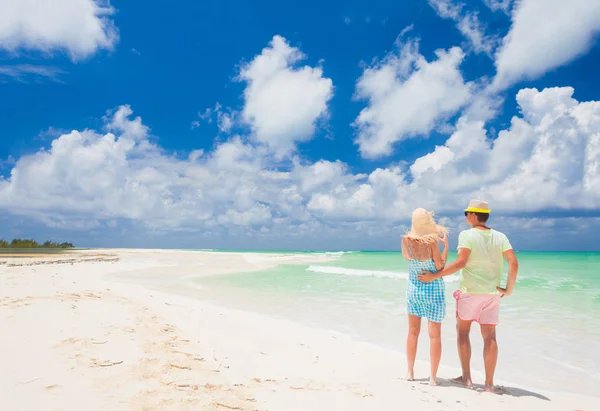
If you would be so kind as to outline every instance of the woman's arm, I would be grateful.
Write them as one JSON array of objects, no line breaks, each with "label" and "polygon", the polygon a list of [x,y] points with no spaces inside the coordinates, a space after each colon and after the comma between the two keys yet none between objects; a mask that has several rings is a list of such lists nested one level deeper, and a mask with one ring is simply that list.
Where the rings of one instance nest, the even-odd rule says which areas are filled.
[{"label": "woman's arm", "polygon": [[437,241],[431,245],[432,249],[432,257],[435,264],[436,270],[438,271],[442,270],[445,266],[445,262],[446,262],[445,258],[447,257],[447,248],[444,249],[444,252],[445,256],[443,257],[440,252],[439,244]]},{"label": "woman's arm", "polygon": [[447,261],[448,249],[448,240],[447,235],[444,235],[441,239],[441,241],[444,247],[444,249],[442,253],[442,258],[444,265],[444,267]]},{"label": "woman's arm", "polygon": [[405,258],[403,259],[409,260],[413,258],[411,257],[408,249],[409,247],[409,240],[405,237],[403,237],[402,240],[401,244],[401,248],[402,256]]}]

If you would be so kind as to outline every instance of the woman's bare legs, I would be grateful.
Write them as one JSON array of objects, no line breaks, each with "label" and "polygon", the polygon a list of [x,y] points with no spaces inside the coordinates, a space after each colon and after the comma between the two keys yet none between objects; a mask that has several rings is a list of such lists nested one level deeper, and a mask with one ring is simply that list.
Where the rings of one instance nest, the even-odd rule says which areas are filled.
[{"label": "woman's bare legs", "polygon": [[439,385],[437,378],[437,373],[439,366],[442,351],[441,338],[441,323],[433,322],[430,321],[428,325],[428,329],[430,341],[430,365],[431,369],[430,380],[430,385]]},{"label": "woman's bare legs", "polygon": [[408,369],[407,380],[411,381],[414,380],[414,366],[416,357],[418,340],[419,335],[421,326],[421,317],[410,315],[408,315],[408,319],[409,327],[406,348],[406,352],[408,365]]}]

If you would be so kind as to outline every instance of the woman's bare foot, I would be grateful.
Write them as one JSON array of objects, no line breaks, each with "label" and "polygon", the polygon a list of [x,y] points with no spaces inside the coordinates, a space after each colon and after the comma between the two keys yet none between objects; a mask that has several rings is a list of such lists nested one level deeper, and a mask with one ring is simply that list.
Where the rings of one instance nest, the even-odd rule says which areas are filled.
[{"label": "woman's bare foot", "polygon": [[439,381],[438,381],[437,377],[433,376],[431,376],[429,381],[429,385],[432,386],[436,386],[440,385]]},{"label": "woman's bare foot", "polygon": [[462,376],[460,376],[451,380],[451,382],[456,384],[464,386],[468,388],[473,388],[473,386],[472,382],[470,378],[466,378]]},{"label": "woman's bare foot", "polygon": [[408,381],[414,381],[414,372],[413,370],[409,370],[407,374],[406,379]]}]

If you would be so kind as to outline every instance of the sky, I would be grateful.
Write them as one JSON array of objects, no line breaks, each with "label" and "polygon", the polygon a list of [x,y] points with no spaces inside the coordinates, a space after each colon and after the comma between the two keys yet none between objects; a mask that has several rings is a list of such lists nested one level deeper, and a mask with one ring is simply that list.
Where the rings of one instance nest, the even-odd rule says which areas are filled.
[{"label": "sky", "polygon": [[411,210],[419,206],[434,212],[439,222],[449,227],[452,248],[460,231],[467,228],[462,214],[470,199],[488,200],[492,213],[489,225],[507,234],[516,250],[600,250],[600,42],[600,0],[497,0],[315,1],[183,0],[167,7],[164,2],[129,0],[0,0],[0,238],[22,237],[68,241],[82,247],[130,247],[203,249],[396,250],[410,223]]}]

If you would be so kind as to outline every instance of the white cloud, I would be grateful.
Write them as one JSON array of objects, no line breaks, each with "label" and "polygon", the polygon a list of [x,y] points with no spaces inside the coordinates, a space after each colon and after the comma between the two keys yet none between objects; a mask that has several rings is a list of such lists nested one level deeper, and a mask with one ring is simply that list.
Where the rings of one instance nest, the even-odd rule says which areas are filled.
[{"label": "white cloud", "polygon": [[328,114],[327,104],[333,95],[333,84],[331,79],[324,77],[321,67],[295,67],[297,63],[307,57],[299,49],[290,46],[286,40],[280,36],[275,36],[267,47],[249,63],[242,66],[239,78],[248,84],[244,92],[245,102],[241,119],[251,127],[254,140],[264,144],[279,155],[285,155],[295,150],[296,143],[310,140],[313,136],[319,120],[327,118]]},{"label": "white cloud", "polygon": [[489,199],[498,211],[509,211],[518,205],[519,211],[533,211],[547,209],[597,209],[600,205],[600,191],[596,190],[600,176],[598,172],[598,134],[600,130],[600,102],[579,103],[572,98],[573,88],[548,88],[541,92],[535,89],[524,89],[517,94],[517,101],[523,113],[523,118],[513,117],[510,129],[501,131],[494,142],[488,140],[482,123],[459,122],[457,130],[443,147],[438,147],[435,152],[415,162],[412,169],[417,183],[428,186],[441,193],[460,193],[483,196]]},{"label": "white cloud", "polygon": [[[458,214],[470,198],[482,197],[490,201],[495,216],[511,213],[534,213],[552,209],[597,211],[600,207],[600,102],[577,102],[570,87],[541,90],[523,89],[516,97],[523,116],[512,117],[510,128],[500,131],[495,140],[489,139],[483,122],[462,118],[447,142],[406,167],[392,164],[366,174],[355,174],[344,162],[322,160],[312,163],[295,156],[291,162],[279,160],[262,144],[248,144],[235,136],[219,144],[211,151],[194,150],[182,159],[166,152],[149,141],[150,130],[126,105],[105,117],[107,133],[89,130],[68,132],[54,139],[49,149],[19,158],[12,165],[9,179],[0,179],[0,209],[38,220],[51,227],[102,227],[124,219],[140,223],[153,230],[228,233],[233,236],[273,236],[283,233],[289,238],[339,238],[363,241],[369,235],[399,236],[413,208],[419,206],[431,209],[441,216]],[[545,219],[532,223],[538,228],[546,223],[559,224]],[[510,224],[494,216],[494,224]]]},{"label": "white cloud", "polygon": [[46,78],[55,81],[60,81],[58,77],[66,72],[56,67],[46,66],[42,66],[27,64],[17,64],[15,65],[0,65],[0,80],[4,76],[20,81],[26,81],[31,78]]},{"label": "white cloud", "polygon": [[491,55],[496,45],[497,41],[496,37],[485,35],[485,28],[479,19],[478,13],[471,11],[465,11],[465,4],[451,0],[428,0],[430,5],[440,17],[453,20],[456,24],[457,29],[465,36],[469,43],[469,47],[476,53],[483,53]]},{"label": "white cloud", "polygon": [[518,198],[526,207],[534,210],[543,207],[566,209],[574,208],[593,209],[600,207],[600,191],[595,190],[599,185],[598,165],[600,161],[598,154],[600,148],[598,137],[600,130],[600,102],[579,103],[572,98],[573,88],[553,88],[539,92],[535,89],[524,89],[519,92],[517,99],[523,110],[527,121],[535,127],[534,132],[538,138],[529,157],[520,163],[515,173],[503,181],[491,186],[488,190],[492,198],[501,204],[506,206]]},{"label": "white cloud", "polygon": [[109,111],[104,119],[107,121],[106,127],[109,131],[118,132],[124,138],[135,140],[142,140],[146,138],[149,130],[147,126],[143,125],[141,117],[136,117],[133,121],[128,118],[134,113],[129,105],[125,105],[120,107],[113,113]]},{"label": "white cloud", "polygon": [[456,130],[443,146],[438,146],[430,153],[418,159],[406,170],[392,166],[372,172],[365,183],[357,182],[314,193],[309,207],[327,217],[350,214],[356,218],[375,218],[396,221],[408,215],[413,207],[420,206],[431,208],[440,213],[456,213],[469,198],[487,198],[497,213],[515,213],[538,212],[550,209],[579,210],[597,210],[600,206],[600,112],[600,102],[579,103],[572,97],[573,89],[567,87],[542,90],[524,89],[516,97],[524,117],[512,117],[510,129],[500,131],[496,140],[488,138],[484,122],[460,118]]},{"label": "white cloud", "polygon": [[516,4],[512,14],[512,26],[496,56],[495,62],[497,74],[493,85],[495,89],[503,89],[523,79],[534,79],[573,60],[588,51],[600,29],[600,2],[587,0],[522,0]]},{"label": "white cloud", "polygon": [[39,0],[0,0],[0,49],[16,52],[20,49],[31,50],[38,50],[43,52],[66,51],[74,61],[88,57],[100,49],[112,50],[118,39],[118,32],[111,18],[115,11],[107,1],[91,0],[57,0],[53,1]]},{"label": "white cloud", "polygon": [[211,124],[213,121],[214,114],[217,113],[217,116],[221,111],[221,105],[218,101],[213,108],[207,108],[202,112],[197,112],[197,120],[192,121],[191,126],[192,130],[197,128],[200,127],[201,123],[204,122]]},{"label": "white cloud", "polygon": [[405,35],[414,30],[414,24],[410,24],[412,25],[406,26],[401,32],[400,31],[399,38],[403,38]]},{"label": "white cloud", "polygon": [[229,112],[231,113],[218,112],[218,128],[221,133],[229,133],[233,127],[235,123],[238,113],[234,111]]},{"label": "white cloud", "polygon": [[238,120],[239,112],[235,111],[230,108],[224,108],[218,101],[213,108],[206,108],[204,112],[198,112],[197,114],[198,120],[193,120],[190,127],[193,129],[199,128],[203,121],[211,125],[216,117],[218,129],[220,133],[226,134],[230,133]]},{"label": "white cloud", "polygon": [[492,53],[496,46],[497,42],[497,38],[485,35],[485,30],[480,21],[477,13],[468,13],[457,21],[457,27],[459,30],[469,41],[470,46],[475,53],[484,53],[491,56]]},{"label": "white cloud", "polygon": [[418,52],[418,43],[410,40],[407,44],[398,44],[399,52],[389,54],[381,61],[366,69],[357,82],[356,98],[368,99],[369,103],[368,107],[362,110],[354,123],[358,133],[356,141],[363,157],[372,158],[392,154],[394,143],[415,136],[427,134],[442,120],[450,116],[467,103],[471,96],[472,84],[465,82],[459,69],[465,53],[459,48],[436,51],[437,60],[429,62]]},{"label": "white cloud", "polygon": [[464,4],[450,0],[428,0],[430,5],[436,12],[440,17],[444,18],[448,18],[454,20],[458,20],[462,11]]},{"label": "white cloud", "polygon": [[512,0],[483,0],[483,1],[487,7],[491,9],[493,11],[502,11],[507,14],[511,11],[510,10],[512,4]]}]

